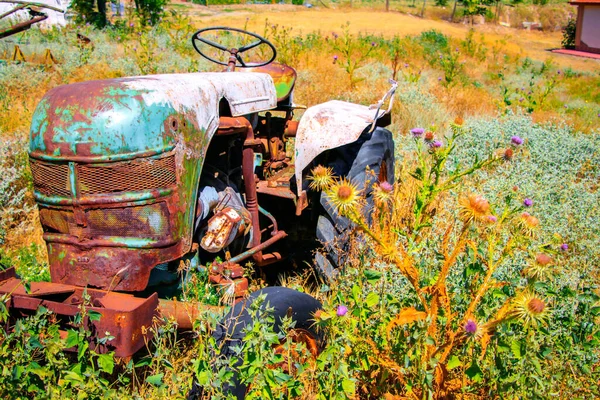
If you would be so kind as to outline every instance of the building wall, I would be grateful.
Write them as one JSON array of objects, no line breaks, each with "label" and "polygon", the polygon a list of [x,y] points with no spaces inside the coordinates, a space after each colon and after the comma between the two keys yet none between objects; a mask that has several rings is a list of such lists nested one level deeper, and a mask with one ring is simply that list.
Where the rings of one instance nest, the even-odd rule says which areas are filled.
[{"label": "building wall", "polygon": [[600,5],[585,5],[582,23],[580,41],[586,46],[592,49],[600,50]]}]

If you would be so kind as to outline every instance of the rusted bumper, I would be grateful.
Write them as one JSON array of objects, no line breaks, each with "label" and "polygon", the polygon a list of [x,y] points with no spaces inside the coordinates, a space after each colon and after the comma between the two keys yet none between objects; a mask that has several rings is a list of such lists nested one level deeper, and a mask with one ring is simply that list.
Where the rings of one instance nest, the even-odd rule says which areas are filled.
[{"label": "rusted bumper", "polygon": [[[81,307],[84,303],[87,310],[96,312],[100,314],[100,320],[86,319],[87,329],[99,335],[90,338],[90,347],[100,353],[115,351],[116,357],[129,357],[145,346],[146,342],[152,338],[152,330],[148,329],[152,326],[154,317],[158,316],[158,298],[156,294],[146,298],[137,298],[130,295],[61,284],[44,282],[32,282],[27,291],[22,281],[15,276],[14,269],[9,269],[0,276],[0,294],[10,294],[9,308],[12,315],[17,317],[30,315],[41,306],[45,307],[56,315],[63,328],[68,328],[72,323],[71,319],[81,311]],[[97,340],[107,336],[113,336],[112,341]]]}]

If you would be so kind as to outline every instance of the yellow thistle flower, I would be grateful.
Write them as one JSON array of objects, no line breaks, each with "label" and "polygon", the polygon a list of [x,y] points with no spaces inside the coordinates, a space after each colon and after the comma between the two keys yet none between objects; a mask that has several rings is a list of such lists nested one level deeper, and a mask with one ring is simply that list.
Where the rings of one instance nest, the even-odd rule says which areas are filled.
[{"label": "yellow thistle flower", "polygon": [[523,232],[526,236],[533,237],[539,227],[539,220],[535,217],[524,211],[520,216],[518,223],[519,227],[521,228]]},{"label": "yellow thistle flower", "polygon": [[460,209],[459,214],[465,223],[473,221],[488,221],[490,206],[488,201],[483,196],[474,194],[465,194],[459,198]]},{"label": "yellow thistle flower", "polygon": [[532,326],[532,327],[536,328],[540,325],[545,324],[549,314],[549,309],[543,300],[537,297],[536,294],[530,291],[524,291],[517,296],[513,301],[513,310],[512,315],[521,320],[526,327]]},{"label": "yellow thistle flower", "polygon": [[333,174],[333,169],[330,167],[325,167],[321,165],[317,165],[311,172],[311,176],[307,178],[312,181],[309,186],[311,190],[320,191],[324,190],[330,187],[334,183]]},{"label": "yellow thistle flower", "polygon": [[526,276],[533,279],[538,280],[545,278],[550,278],[552,274],[552,267],[553,259],[548,255],[543,253],[539,253],[536,257],[534,262],[527,268],[523,272]]},{"label": "yellow thistle flower", "polygon": [[357,187],[346,178],[343,178],[330,185],[326,193],[327,197],[330,199],[337,212],[343,215],[347,216],[352,210],[356,210],[360,201],[360,192]]},{"label": "yellow thistle flower", "polygon": [[384,181],[375,186],[373,195],[375,200],[377,204],[383,204],[389,202],[392,198],[394,186],[386,181]]}]

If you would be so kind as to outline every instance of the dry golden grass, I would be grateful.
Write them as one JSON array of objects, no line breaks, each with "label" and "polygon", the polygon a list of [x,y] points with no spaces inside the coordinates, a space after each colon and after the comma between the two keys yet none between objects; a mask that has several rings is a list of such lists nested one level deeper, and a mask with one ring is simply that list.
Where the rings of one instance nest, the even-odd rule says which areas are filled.
[{"label": "dry golden grass", "polygon": [[[417,35],[425,31],[433,29],[440,31],[447,35],[463,39],[472,26],[441,21],[422,19],[415,16],[389,11],[361,9],[355,10],[347,8],[340,9],[306,8],[301,6],[283,5],[245,5],[216,6],[206,7],[194,5],[190,7],[195,28],[220,25],[243,28],[259,33],[264,31],[265,22],[293,28],[292,34],[305,34],[315,31],[320,31],[326,35],[332,32],[341,33],[341,25],[350,22],[350,32],[354,34],[365,33],[390,37],[394,35]],[[561,47],[562,33],[557,31],[549,33],[510,28],[490,24],[473,26],[478,33],[483,33],[490,44],[500,41],[505,41],[505,51],[513,53],[522,53],[531,58],[543,61],[552,57],[561,68],[570,67],[574,69],[592,72],[597,70],[600,64],[597,60],[588,59],[551,53],[547,50]]]}]

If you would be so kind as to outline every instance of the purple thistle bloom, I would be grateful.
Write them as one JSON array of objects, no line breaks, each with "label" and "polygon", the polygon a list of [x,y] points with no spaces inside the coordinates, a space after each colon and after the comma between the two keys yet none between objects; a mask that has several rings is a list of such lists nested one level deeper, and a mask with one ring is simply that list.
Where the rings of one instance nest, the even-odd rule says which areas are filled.
[{"label": "purple thistle bloom", "polygon": [[[406,62],[404,65],[405,68],[409,67],[409,66]],[[600,114],[599,115],[600,117]]]},{"label": "purple thistle bloom", "polygon": [[523,203],[525,207],[529,207],[532,206],[533,202],[530,198],[525,198],[523,202]]},{"label": "purple thistle bloom", "polygon": [[557,73],[559,76],[561,74],[561,70],[558,70]]},{"label": "purple thistle bloom", "polygon": [[464,328],[467,333],[472,335],[476,333],[477,329],[477,325],[476,322],[470,319],[469,319],[465,325],[464,324]]},{"label": "purple thistle bloom", "polygon": [[332,36],[333,36],[335,40],[336,38],[337,40],[338,36],[335,32],[332,32]]},{"label": "purple thistle bloom", "polygon": [[130,27],[134,27],[134,23],[132,21],[129,25]]},{"label": "purple thistle bloom", "polygon": [[569,247],[567,243],[563,243],[560,247],[560,248],[562,251],[566,251],[570,248]]},{"label": "purple thistle bloom", "polygon": [[520,89],[523,91],[525,91],[525,88],[523,87]]},{"label": "purple thistle bloom", "polygon": [[348,311],[348,309],[347,307],[343,305],[339,305],[337,308],[336,313],[336,315],[341,317],[342,316],[346,315]]},{"label": "purple thistle bloom", "polygon": [[521,97],[519,100],[519,102],[525,101],[523,100],[525,99]]},{"label": "purple thistle bloom", "polygon": [[438,148],[442,147],[442,142],[438,140],[434,140],[431,144],[432,147],[434,148]]},{"label": "purple thistle bloom", "polygon": [[371,42],[371,46],[374,46],[372,47],[376,46],[376,43],[375,42]]},{"label": "purple thistle bloom", "polygon": [[381,190],[387,193],[390,193],[393,189],[393,185],[386,181],[384,181],[380,183],[380,186]]},{"label": "purple thistle bloom", "polygon": [[421,137],[425,131],[423,128],[414,128],[409,131],[413,134],[414,137]]},{"label": "purple thistle bloom", "polygon": [[441,81],[443,79],[440,77],[438,77],[438,81]]},{"label": "purple thistle bloom", "polygon": [[337,60],[338,58],[337,54],[336,56],[335,54],[333,57],[334,60]]},{"label": "purple thistle bloom", "polygon": [[514,135],[516,136],[512,136],[511,139],[512,144],[517,145],[521,145],[523,143],[523,139],[521,137]]},{"label": "purple thistle bloom", "polygon": [[490,215],[487,217],[490,222],[493,223],[497,222],[497,217],[493,215]]}]

